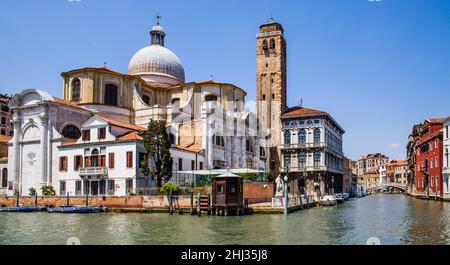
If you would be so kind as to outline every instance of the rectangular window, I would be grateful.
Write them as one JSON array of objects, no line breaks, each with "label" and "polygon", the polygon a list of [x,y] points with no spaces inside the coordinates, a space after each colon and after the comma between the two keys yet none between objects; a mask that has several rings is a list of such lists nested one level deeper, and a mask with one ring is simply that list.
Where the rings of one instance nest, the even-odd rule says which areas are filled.
[{"label": "rectangular window", "polygon": [[85,141],[89,141],[90,139],[90,130],[82,130],[82,140]]},{"label": "rectangular window", "polygon": [[101,155],[100,158],[100,167],[105,167],[106,165],[106,156],[105,155]]},{"label": "rectangular window", "polygon": [[180,158],[178,160],[178,170],[181,171],[183,170],[183,160],[184,159]]},{"label": "rectangular window", "polygon": [[106,180],[100,180],[99,183],[99,195],[106,195]]},{"label": "rectangular window", "polygon": [[126,182],[126,189],[127,195],[131,195],[129,194],[133,193],[133,179],[127,179]]},{"label": "rectangular window", "polygon": [[438,158],[439,157],[435,157],[435,167],[439,167]]},{"label": "rectangular window", "polygon": [[99,140],[106,139],[106,128],[98,128],[98,138]]},{"label": "rectangular window", "polygon": [[126,153],[126,164],[127,168],[129,168],[133,167],[133,153],[134,152],[130,151]]},{"label": "rectangular window", "polygon": [[446,126],[446,137],[448,140],[449,136],[449,126]]},{"label": "rectangular window", "polygon": [[83,165],[83,160],[82,156],[78,155],[79,156],[75,156],[74,159],[74,171],[78,171],[80,167],[81,168]]},{"label": "rectangular window", "polygon": [[113,196],[115,195],[115,181],[113,180],[108,180],[108,195]]},{"label": "rectangular window", "polygon": [[191,170],[195,170],[195,162],[193,159],[191,162]]},{"label": "rectangular window", "polygon": [[433,159],[431,159],[430,162],[430,169],[434,168],[433,167]]},{"label": "rectangular window", "polygon": [[199,165],[200,170],[203,170],[203,162],[200,162]]},{"label": "rectangular window", "polygon": [[82,189],[81,191],[82,187],[82,182],[80,181],[76,181],[75,184],[75,195],[81,195]]},{"label": "rectangular window", "polygon": [[88,156],[86,156],[85,159],[85,166],[86,168],[91,167],[91,158]]},{"label": "rectangular window", "polygon": [[114,153],[109,153],[109,167],[110,169],[114,169],[115,165],[115,160]]},{"label": "rectangular window", "polygon": [[66,194],[66,183],[65,181],[61,181],[60,184],[60,196],[65,196]]},{"label": "rectangular window", "polygon": [[87,195],[90,194],[90,181],[84,181],[83,184],[84,182],[84,186],[83,195]]},{"label": "rectangular window", "polygon": [[59,171],[67,171],[67,157],[60,157],[59,162]]},{"label": "rectangular window", "polygon": [[139,155],[139,167],[142,168],[143,168],[143,166],[145,162],[145,153],[140,152]]},{"label": "rectangular window", "polygon": [[431,184],[430,182],[431,185],[429,186],[433,187],[434,185],[434,178],[432,175],[431,180]]},{"label": "rectangular window", "polygon": [[2,117],[1,119],[1,123],[2,125],[6,125],[6,117]]},{"label": "rectangular window", "polygon": [[6,135],[6,131],[5,130],[1,130],[0,134],[2,135]]}]

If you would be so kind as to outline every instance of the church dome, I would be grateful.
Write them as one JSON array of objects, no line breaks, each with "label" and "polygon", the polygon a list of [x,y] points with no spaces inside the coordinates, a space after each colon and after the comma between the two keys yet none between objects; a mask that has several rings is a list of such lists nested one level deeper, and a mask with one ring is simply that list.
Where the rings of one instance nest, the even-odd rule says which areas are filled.
[{"label": "church dome", "polygon": [[158,24],[151,29],[151,45],[144,48],[137,52],[132,58],[129,64],[128,71],[129,75],[138,75],[144,78],[146,81],[151,82],[167,83],[173,85],[185,82],[185,75],[184,68],[179,58],[170,50],[164,47],[164,43],[165,33],[163,28]]}]

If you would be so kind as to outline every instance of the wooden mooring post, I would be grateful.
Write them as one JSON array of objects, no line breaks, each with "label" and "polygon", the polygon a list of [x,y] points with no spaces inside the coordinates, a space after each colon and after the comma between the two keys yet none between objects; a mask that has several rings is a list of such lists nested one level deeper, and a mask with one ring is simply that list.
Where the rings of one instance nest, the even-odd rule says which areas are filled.
[{"label": "wooden mooring post", "polygon": [[169,211],[172,216],[173,214],[173,203],[172,190],[170,190],[169,195]]},{"label": "wooden mooring post", "polygon": [[190,214],[193,215],[194,213],[194,194],[195,193],[191,192],[191,201]]},{"label": "wooden mooring post", "polygon": [[201,215],[201,193],[198,193],[197,204],[197,213],[200,218]]}]

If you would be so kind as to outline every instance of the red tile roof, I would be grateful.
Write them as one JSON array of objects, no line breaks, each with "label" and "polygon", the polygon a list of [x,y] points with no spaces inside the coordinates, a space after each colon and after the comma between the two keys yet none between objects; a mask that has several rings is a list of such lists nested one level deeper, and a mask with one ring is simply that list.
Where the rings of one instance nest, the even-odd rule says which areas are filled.
[{"label": "red tile roof", "polygon": [[8,157],[1,157],[0,160],[0,162],[7,162],[8,161]]},{"label": "red tile roof", "polygon": [[292,107],[294,108],[290,108],[285,111],[282,116],[284,117],[293,116],[308,115],[321,114],[325,114],[327,113],[319,110],[317,110],[308,108],[298,107]]},{"label": "red tile roof", "polygon": [[137,140],[142,141],[143,139],[137,132],[133,131],[134,132],[131,132],[117,138],[118,141],[122,141]]},{"label": "red tile roof", "polygon": [[191,146],[193,147],[183,147],[179,145],[177,145],[176,148],[180,150],[185,151],[196,153],[199,153],[202,149],[199,147]]},{"label": "red tile roof", "polygon": [[123,122],[111,119],[97,114],[94,115],[106,121],[112,125],[120,127],[137,131],[145,131],[146,129],[146,128],[139,126]]},{"label": "red tile roof", "polygon": [[11,136],[1,135],[0,136],[0,143],[8,143],[11,139],[12,137]]},{"label": "red tile roof", "polygon": [[425,120],[428,121],[430,123],[443,123],[445,120],[445,118],[429,118]]}]

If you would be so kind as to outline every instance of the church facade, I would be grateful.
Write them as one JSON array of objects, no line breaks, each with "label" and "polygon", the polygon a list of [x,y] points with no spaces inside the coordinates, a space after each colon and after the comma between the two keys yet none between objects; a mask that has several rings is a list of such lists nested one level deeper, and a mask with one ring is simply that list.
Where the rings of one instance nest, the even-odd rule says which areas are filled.
[{"label": "church facade", "polygon": [[41,90],[31,89],[23,91],[12,98],[10,106],[13,111],[14,137],[9,141],[8,164],[8,195],[18,191],[21,195],[28,195],[30,189],[35,189],[40,194],[40,187],[47,185],[54,186],[57,195],[87,195],[123,196],[132,194],[147,195],[156,185],[155,181],[143,175],[139,165],[144,151],[139,133],[146,129],[149,120],[165,120],[172,145],[171,152],[174,163],[174,171],[181,171],[246,168],[260,170],[267,168],[265,154],[257,124],[256,114],[244,110],[246,93],[242,88],[232,84],[209,80],[194,82],[186,82],[184,68],[179,58],[165,46],[166,33],[158,22],[151,30],[151,44],[138,51],[132,58],[126,74],[115,71],[107,67],[87,67],[61,73],[64,82],[62,99],[54,97]]}]

